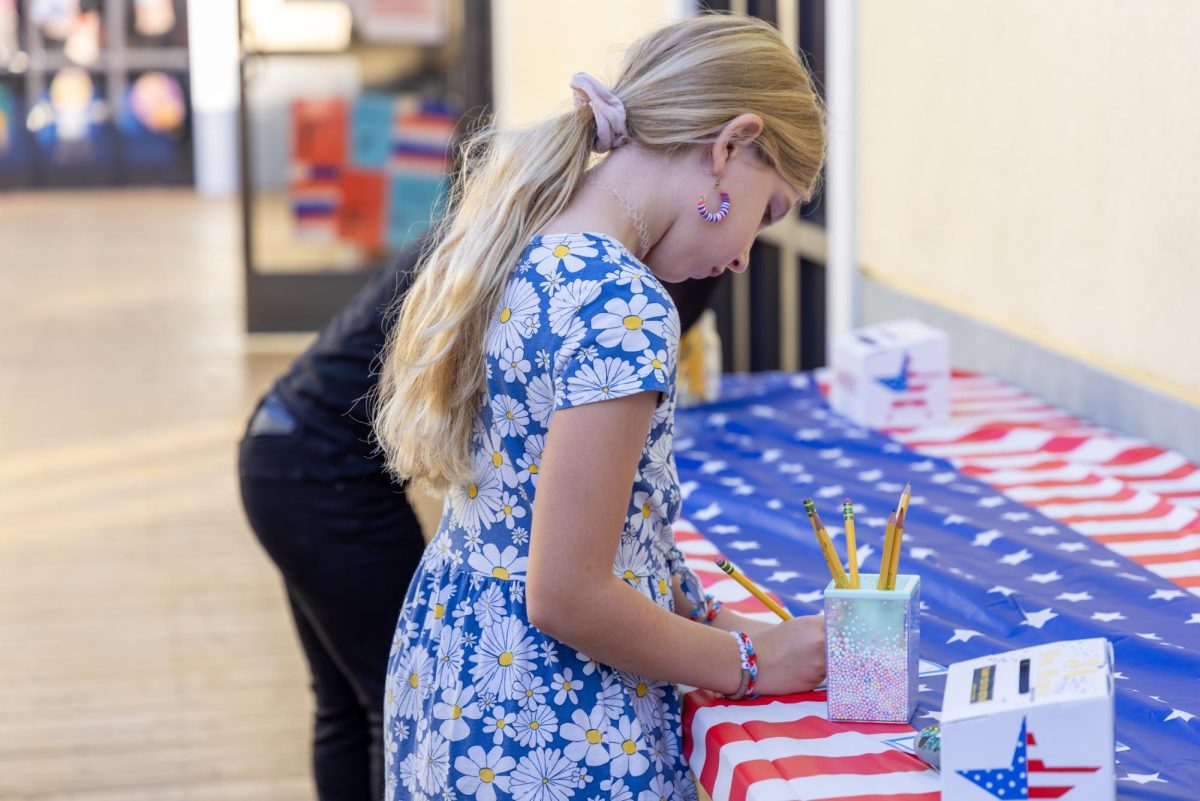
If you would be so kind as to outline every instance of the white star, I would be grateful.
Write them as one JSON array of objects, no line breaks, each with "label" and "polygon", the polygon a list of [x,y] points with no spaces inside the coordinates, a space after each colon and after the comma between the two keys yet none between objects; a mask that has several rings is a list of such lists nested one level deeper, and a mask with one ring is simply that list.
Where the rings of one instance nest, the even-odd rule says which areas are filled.
[{"label": "white star", "polygon": [[810,441],[818,439],[821,437],[822,433],[821,429],[813,428],[804,428],[796,432],[796,438],[801,441]]},{"label": "white star", "polygon": [[766,504],[769,509],[776,510],[783,508],[783,502],[777,499],[772,499]]},{"label": "white star", "polygon": [[792,596],[794,600],[805,603],[811,603],[815,602],[823,597],[823,590],[816,590],[816,591],[805,593],[798,593]]},{"label": "white star", "polygon": [[929,718],[940,722],[942,715],[940,710],[937,711],[931,710],[922,715],[918,716],[920,718]]},{"label": "white star", "polygon": [[1069,542],[1058,544],[1057,548],[1062,551],[1071,553],[1084,550],[1088,547],[1085,543],[1079,542]]},{"label": "white star", "polygon": [[999,593],[1007,597],[1015,593],[1016,591],[1010,588],[1005,587],[1001,585],[997,585],[988,590],[988,593]]},{"label": "white star", "polygon": [[689,514],[690,518],[701,521],[706,521],[710,520],[718,515],[722,513],[722,507],[715,502],[710,504],[702,510]]},{"label": "white star", "polygon": [[843,487],[839,485],[832,485],[834,486],[825,487],[817,491],[817,495],[824,498],[835,497],[839,495],[843,495],[845,491]]},{"label": "white star", "polygon": [[857,460],[847,457],[843,457],[837,459],[834,463],[835,467],[840,468],[847,468],[852,467],[857,464]]},{"label": "white star", "polygon": [[717,473],[725,469],[727,466],[726,462],[719,460],[712,461],[707,461],[702,464],[699,471],[703,474],[710,475]]},{"label": "white star", "polygon": [[969,522],[967,518],[963,516],[955,514],[949,514],[943,521],[943,525],[951,525]]},{"label": "white star", "polygon": [[925,461],[913,463],[910,467],[911,470],[919,472],[930,472],[935,468],[936,464],[931,460],[925,460]]},{"label": "white star", "polygon": [[1052,526],[1031,526],[1026,530],[1030,533],[1040,537],[1052,535],[1059,533],[1058,527]]},{"label": "white star", "polygon": [[757,417],[770,419],[776,417],[776,410],[772,407],[760,404],[755,404],[750,409],[751,414]]},{"label": "white star", "polygon": [[969,642],[972,637],[977,636],[982,636],[980,632],[974,630],[960,629],[954,629],[954,635],[946,642],[949,644],[956,642]]},{"label": "white star", "polygon": [[1144,784],[1152,782],[1157,782],[1166,783],[1166,780],[1161,779],[1158,772],[1151,774],[1142,774],[1130,773],[1123,777],[1119,777],[1119,780],[1127,780],[1136,782],[1139,784]]},{"label": "white star", "polygon": [[768,567],[778,567],[780,563],[778,559],[774,558],[754,558],[749,561],[757,566]]},{"label": "white star", "polygon": [[1119,577],[1123,577],[1135,581],[1144,582],[1148,580],[1146,576],[1126,572],[1122,572],[1117,574]]},{"label": "white star", "polygon": [[887,521],[885,518],[875,517],[868,517],[863,520],[868,526],[879,527],[886,525]]},{"label": "white star", "polygon": [[708,527],[708,531],[715,534],[726,535],[740,532],[740,527],[735,525],[719,524]]},{"label": "white star", "polygon": [[903,488],[902,484],[891,482],[880,482],[875,488],[881,492],[892,493],[901,491]]},{"label": "white star", "polygon": [[715,413],[708,416],[707,423],[713,426],[723,426],[729,421],[729,415],[722,413]]},{"label": "white star", "polygon": [[1188,722],[1195,717],[1195,715],[1179,709],[1172,708],[1171,714],[1164,721],[1169,721],[1177,718],[1181,719],[1185,722]]},{"label": "white star", "polygon": [[1005,499],[999,496],[991,496],[993,497],[982,498],[977,501],[977,505],[986,508],[993,508],[1005,503]]},{"label": "white star", "polygon": [[1121,612],[1094,612],[1091,618],[1104,622],[1111,622],[1117,620],[1127,619]]},{"label": "white star", "polygon": [[867,471],[858,473],[858,479],[865,482],[874,482],[879,480],[883,475],[883,471],[876,469]]},{"label": "white star", "polygon": [[1021,549],[1020,551],[1005,555],[998,560],[999,562],[1015,566],[1031,558],[1032,554],[1026,549]]},{"label": "white star", "polygon": [[839,458],[843,455],[843,451],[838,448],[832,448],[830,449],[824,449],[818,452],[819,457],[827,460]]},{"label": "white star", "polygon": [[1118,563],[1112,559],[1091,559],[1090,562],[1097,567],[1112,568],[1117,567]]},{"label": "white star", "polygon": [[1148,640],[1155,641],[1161,641],[1161,637],[1154,633],[1137,633],[1137,636],[1141,637]]},{"label": "white star", "polygon": [[1130,750],[1129,746],[1119,742],[1116,742],[1115,753],[1120,753],[1124,751]]},{"label": "white star", "polygon": [[1184,596],[1186,593],[1180,590],[1170,589],[1158,589],[1149,598],[1150,600],[1161,598],[1165,600],[1171,600],[1177,597]]},{"label": "white star", "polygon": [[770,463],[776,462],[782,454],[782,450],[778,449],[767,449],[761,453],[761,459],[763,462]]},{"label": "white star", "polygon": [[931,480],[935,483],[940,484],[946,484],[955,480],[957,476],[954,472],[940,472],[942,473],[937,473],[931,476]]},{"label": "white star", "polygon": [[1114,671],[1113,674],[1114,679],[1122,680],[1126,680],[1129,678],[1120,671]]},{"label": "white star", "polygon": [[1095,599],[1086,591],[1076,593],[1064,592],[1056,596],[1056,600],[1064,600],[1073,602],[1077,602],[1091,600]]},{"label": "white star", "polygon": [[1054,570],[1053,570],[1047,573],[1035,573],[1027,577],[1027,580],[1039,583],[1046,584],[1063,579],[1061,574]]},{"label": "white star", "polygon": [[[901,453],[904,447],[896,443],[887,443],[883,449],[885,453]],[[865,433],[858,430],[847,431],[847,435],[853,437],[857,434],[857,438],[865,437]]]},{"label": "white star", "polygon": [[784,582],[800,576],[800,573],[793,571],[774,571],[767,579],[767,581],[776,582]]},{"label": "white star", "polygon": [[959,484],[952,484],[950,488],[955,491],[965,494],[972,494],[976,495],[981,494],[987,490],[974,485],[957,483]]},{"label": "white star", "polygon": [[923,560],[936,553],[935,549],[923,547],[911,547],[909,550],[909,555],[914,559],[919,560]]},{"label": "white star", "polygon": [[1187,624],[1200,623],[1200,613],[1192,613],[1190,619],[1184,622]]},{"label": "white star", "polygon": [[733,494],[739,496],[753,494],[755,491],[753,487],[749,485],[739,485],[733,489]]},{"label": "white star", "polygon": [[1029,625],[1035,628],[1041,629],[1049,620],[1059,616],[1049,608],[1037,612],[1029,613],[1023,613],[1026,619],[1021,623],[1024,625]]},{"label": "white star", "polygon": [[744,541],[740,540],[731,542],[728,547],[741,551],[757,549],[761,546],[755,541]]},{"label": "white star", "polygon": [[1007,512],[1002,515],[1003,519],[1011,521],[1022,521],[1030,518],[1030,514],[1025,512]]},{"label": "white star", "polygon": [[1002,533],[994,529],[982,532],[976,534],[972,543],[975,546],[989,546],[996,539],[1002,537]]}]

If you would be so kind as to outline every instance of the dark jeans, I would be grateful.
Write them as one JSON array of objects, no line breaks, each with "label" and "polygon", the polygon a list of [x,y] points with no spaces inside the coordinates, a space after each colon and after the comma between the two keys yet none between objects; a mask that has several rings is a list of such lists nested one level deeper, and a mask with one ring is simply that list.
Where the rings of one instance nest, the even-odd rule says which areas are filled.
[{"label": "dark jeans", "polygon": [[[239,474],[244,509],[255,534],[280,571],[298,635],[309,664],[316,706],[313,734],[312,763],[318,798],[322,801],[380,801],[383,797],[382,711],[387,661],[398,617],[409,583],[425,546],[419,524],[405,496],[382,472],[363,468],[363,458],[349,454],[298,424],[278,406],[272,416],[264,414],[261,406],[239,447]],[[272,395],[264,403],[273,406]]]}]

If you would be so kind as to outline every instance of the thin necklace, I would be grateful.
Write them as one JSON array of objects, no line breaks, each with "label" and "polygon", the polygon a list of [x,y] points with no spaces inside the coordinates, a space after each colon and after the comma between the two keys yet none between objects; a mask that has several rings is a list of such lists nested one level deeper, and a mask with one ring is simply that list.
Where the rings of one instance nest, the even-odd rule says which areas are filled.
[{"label": "thin necklace", "polygon": [[640,250],[639,254],[634,254],[641,259],[649,250],[650,246],[648,230],[642,214],[609,182],[605,182],[605,186],[614,197],[620,206],[624,210],[636,227],[639,239]]}]

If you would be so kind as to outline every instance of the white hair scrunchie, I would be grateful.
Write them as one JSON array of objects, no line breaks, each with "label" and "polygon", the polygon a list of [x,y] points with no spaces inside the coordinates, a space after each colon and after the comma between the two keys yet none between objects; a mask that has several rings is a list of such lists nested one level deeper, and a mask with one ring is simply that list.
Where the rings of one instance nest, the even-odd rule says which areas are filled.
[{"label": "white hair scrunchie", "polygon": [[592,149],[599,153],[607,152],[629,142],[629,136],[626,127],[626,113],[624,105],[615,95],[592,76],[584,72],[580,72],[573,75],[570,85],[574,92],[576,108],[590,106],[596,122],[597,136]]}]

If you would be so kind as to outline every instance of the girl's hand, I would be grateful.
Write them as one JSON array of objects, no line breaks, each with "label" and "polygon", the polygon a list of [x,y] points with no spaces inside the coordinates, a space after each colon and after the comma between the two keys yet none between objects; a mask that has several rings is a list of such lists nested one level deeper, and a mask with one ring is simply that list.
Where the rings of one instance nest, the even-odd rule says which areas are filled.
[{"label": "girl's hand", "polygon": [[823,614],[786,620],[759,634],[750,634],[758,657],[757,691],[763,695],[779,695],[810,691],[824,680],[826,673],[826,658]]}]

